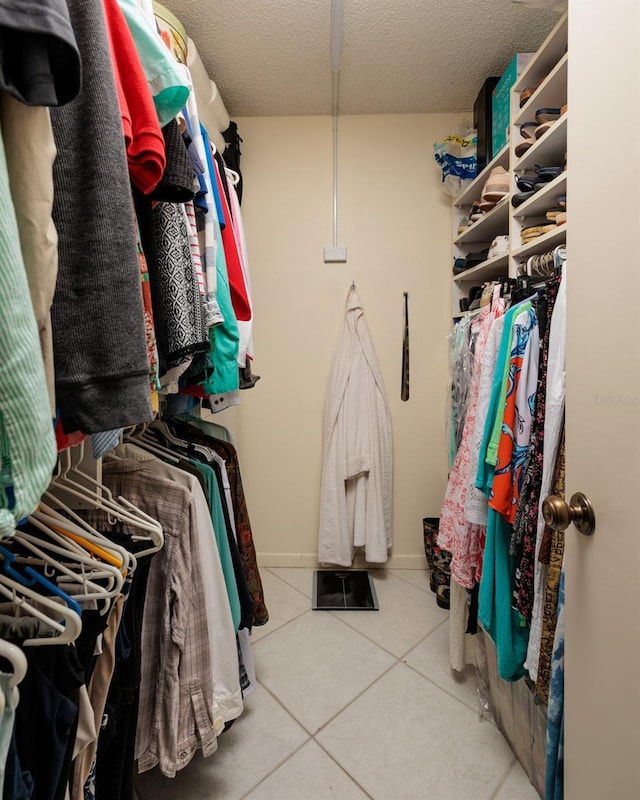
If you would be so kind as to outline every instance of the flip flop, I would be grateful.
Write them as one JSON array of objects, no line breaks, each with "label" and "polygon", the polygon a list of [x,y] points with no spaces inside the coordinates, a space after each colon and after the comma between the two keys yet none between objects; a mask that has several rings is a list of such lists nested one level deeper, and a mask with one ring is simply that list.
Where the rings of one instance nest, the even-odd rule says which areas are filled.
[{"label": "flip flop", "polygon": [[535,121],[541,124],[556,120],[563,113],[561,108],[560,107],[556,108],[541,108],[536,110],[535,115]]},{"label": "flip flop", "polygon": [[565,104],[559,109],[539,109],[536,113],[536,120],[538,117],[538,113],[542,111],[542,117],[546,111],[548,116],[556,113],[554,112],[559,112],[556,119],[543,122],[535,129],[535,138],[538,139],[542,137],[549,129],[555,125],[559,118],[565,114],[567,110],[567,105]]},{"label": "flip flop", "polygon": [[533,94],[537,91],[537,87],[529,87],[522,90],[519,95],[519,107],[522,108]]},{"label": "flip flop", "polygon": [[535,165],[534,169],[540,181],[551,181],[560,175],[563,171],[563,167],[557,166],[543,166]]},{"label": "flip flop", "polygon": [[521,142],[517,145],[515,149],[515,153],[516,157],[520,158],[531,148],[535,141],[530,140],[525,140]]},{"label": "flip flop", "polygon": [[534,195],[537,193],[534,189],[529,191],[522,191],[513,195],[511,201],[511,203],[514,208],[520,206]]}]

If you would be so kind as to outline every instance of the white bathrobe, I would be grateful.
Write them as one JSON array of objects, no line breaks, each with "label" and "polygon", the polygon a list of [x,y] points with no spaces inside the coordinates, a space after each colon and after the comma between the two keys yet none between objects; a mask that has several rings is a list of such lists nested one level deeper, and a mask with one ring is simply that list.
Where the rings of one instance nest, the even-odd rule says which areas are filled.
[{"label": "white bathrobe", "polygon": [[386,562],[392,542],[391,520],[392,498],[392,439],[390,414],[374,347],[357,292],[352,286],[347,298],[344,325],[331,370],[325,404],[324,427],[324,455],[322,477],[318,559],[320,563],[351,566],[356,548],[364,548],[366,561],[374,563]]}]

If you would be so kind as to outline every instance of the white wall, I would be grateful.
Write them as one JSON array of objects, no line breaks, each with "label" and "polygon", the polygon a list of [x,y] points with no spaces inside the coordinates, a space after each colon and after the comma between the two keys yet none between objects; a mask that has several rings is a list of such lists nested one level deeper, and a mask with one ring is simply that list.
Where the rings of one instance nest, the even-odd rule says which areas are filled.
[{"label": "white wall", "polygon": [[[350,283],[355,280],[377,351],[391,408],[394,439],[394,543],[391,566],[423,567],[422,516],[438,516],[446,480],[445,419],[451,279],[451,213],[449,199],[440,191],[438,171],[432,156],[432,142],[455,127],[457,114],[340,117],[339,130],[339,243],[348,246],[348,264],[323,264],[323,247],[332,244],[332,122],[330,117],[242,118],[237,122],[244,141],[242,167],[245,180],[243,214],[248,244],[255,310],[255,372],[263,377],[254,389],[242,392],[242,406],[220,415],[236,436],[256,546],[264,566],[315,565],[322,455],[323,404],[328,375]],[[411,399],[400,401],[402,325],[402,292],[410,292]]]}]

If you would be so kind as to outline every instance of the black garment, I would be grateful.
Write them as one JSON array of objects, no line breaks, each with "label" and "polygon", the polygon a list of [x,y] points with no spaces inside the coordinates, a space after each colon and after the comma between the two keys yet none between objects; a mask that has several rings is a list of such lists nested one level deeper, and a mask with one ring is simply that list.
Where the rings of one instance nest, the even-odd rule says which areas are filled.
[{"label": "black garment", "polygon": [[165,145],[166,166],[162,178],[156,187],[148,196],[153,200],[176,203],[184,203],[193,199],[195,194],[194,187],[195,176],[183,137],[180,133],[176,119],[172,121],[162,128]]},{"label": "black garment", "polygon": [[228,183],[225,171],[225,162],[217,151],[214,156],[218,166],[222,186],[228,205],[230,215],[233,216]]},{"label": "black garment", "polygon": [[17,750],[22,769],[31,773],[34,781],[33,800],[63,800],[71,769],[71,762],[78,720],[78,691],[84,680],[84,674],[73,646],[50,645],[24,649],[28,663],[28,670],[20,688],[20,702],[16,710],[15,726]]},{"label": "black garment", "polygon": [[88,687],[97,658],[95,654],[96,644],[99,635],[103,633],[107,626],[108,620],[108,614],[102,614],[97,610],[84,610],[82,614],[82,629],[75,643],[75,646],[78,658],[83,670],[84,682]]},{"label": "black garment", "polygon": [[182,210],[177,204],[157,203],[153,207],[150,199],[134,189],[134,198],[142,245],[148,268],[159,361],[161,375],[191,357],[209,351],[209,335],[205,322],[203,304],[194,270],[187,229]]},{"label": "black garment", "polygon": [[0,0],[0,88],[5,90],[19,101],[31,106],[58,106],[66,104],[75,98],[80,90],[81,80],[81,63],[78,47],[65,0]]},{"label": "black garment", "polygon": [[32,775],[27,771],[22,769],[18,755],[16,741],[15,730],[14,728],[7,756],[3,789],[3,800],[29,800],[32,796],[34,788]]},{"label": "black garment", "polygon": [[106,724],[99,733],[97,752],[95,782],[95,800],[133,800],[135,771],[134,756],[137,721],[138,717],[142,646],[141,633],[148,578],[153,556],[140,557],[132,579],[116,641],[116,662],[104,710]]},{"label": "black garment", "polygon": [[234,121],[231,121],[229,127],[222,134],[227,144],[223,156],[225,162],[228,167],[239,175],[239,181],[236,187],[239,202],[242,203],[243,181],[240,165],[241,152],[240,145],[243,140],[239,135],[237,125]]}]

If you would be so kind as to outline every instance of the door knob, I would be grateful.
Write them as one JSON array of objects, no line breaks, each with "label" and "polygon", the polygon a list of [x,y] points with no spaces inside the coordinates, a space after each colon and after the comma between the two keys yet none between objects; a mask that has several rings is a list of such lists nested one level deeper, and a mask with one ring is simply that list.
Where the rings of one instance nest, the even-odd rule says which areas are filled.
[{"label": "door knob", "polygon": [[594,510],[588,498],[583,493],[576,493],[571,497],[570,504],[558,495],[550,495],[543,502],[542,511],[545,522],[552,529],[558,531],[564,531],[572,522],[581,534],[590,535],[594,532],[596,523]]}]

